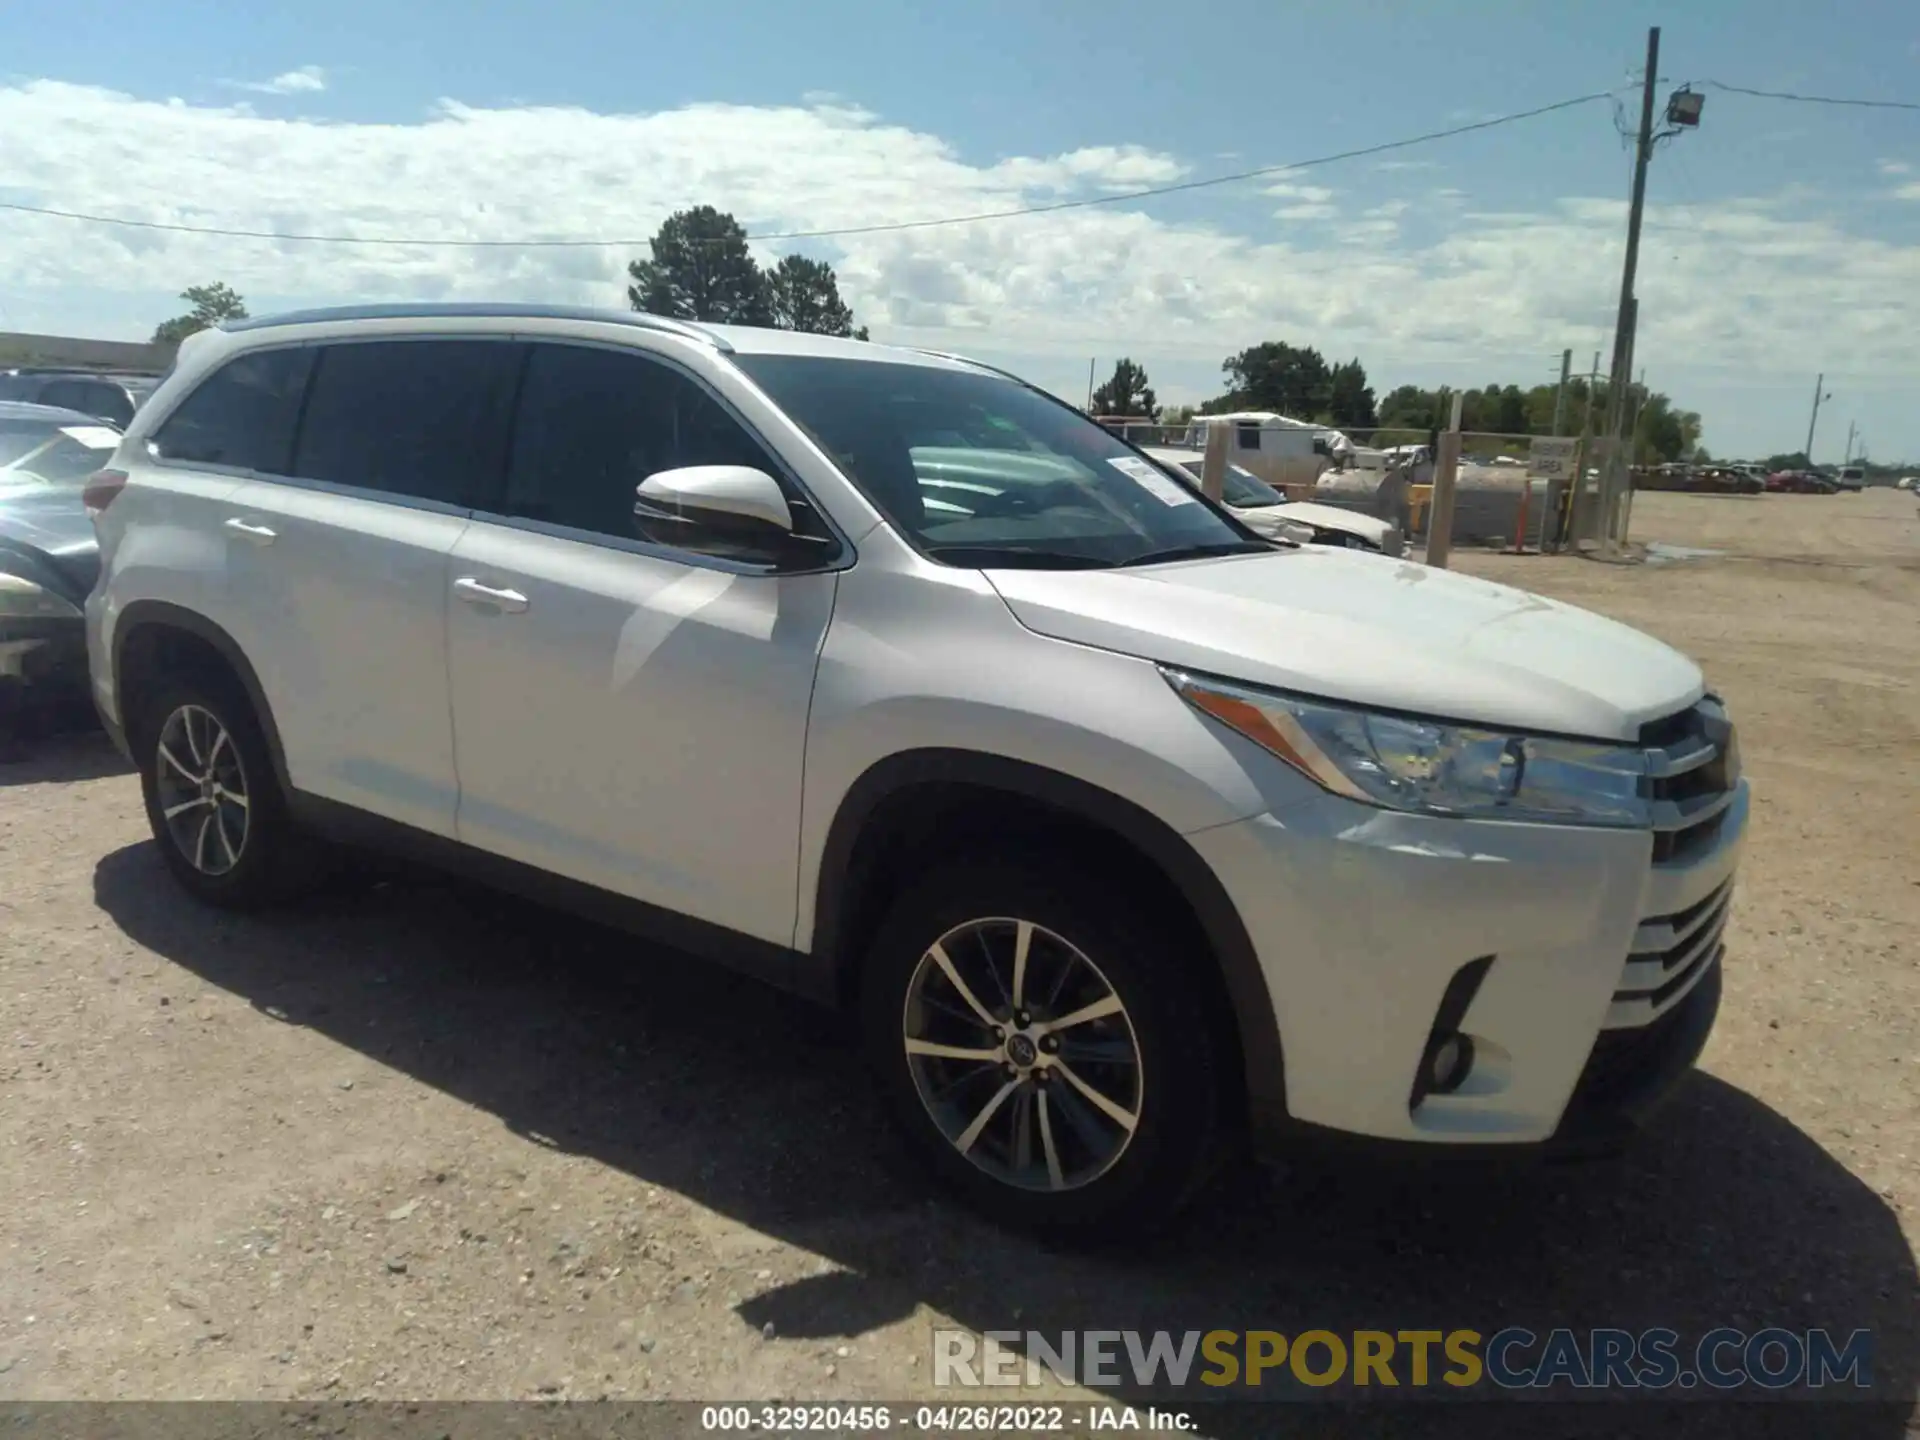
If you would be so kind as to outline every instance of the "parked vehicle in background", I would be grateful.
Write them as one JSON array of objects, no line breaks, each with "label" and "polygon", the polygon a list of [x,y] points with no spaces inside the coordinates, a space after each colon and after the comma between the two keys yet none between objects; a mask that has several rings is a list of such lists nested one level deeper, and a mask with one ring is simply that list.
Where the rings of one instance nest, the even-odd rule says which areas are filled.
[{"label": "parked vehicle in background", "polygon": [[25,741],[60,723],[91,718],[83,608],[98,571],[98,547],[82,498],[83,482],[106,462],[120,442],[120,430],[79,412],[0,400],[0,756],[16,753]]},{"label": "parked vehicle in background", "polygon": [[1843,466],[1836,474],[1834,478],[1839,489],[1857,493],[1865,488],[1866,474],[1864,467],[1856,466]]},{"label": "parked vehicle in background", "polygon": [[1209,427],[1220,424],[1231,428],[1230,452],[1231,460],[1271,486],[1311,485],[1340,458],[1338,451],[1353,449],[1345,437],[1323,426],[1295,420],[1272,412],[1251,411],[1196,417],[1189,423],[1185,448],[1204,451]]},{"label": "parked vehicle in background", "polygon": [[[1271,537],[1399,556],[1404,553],[1405,543],[1399,527],[1387,521],[1338,506],[1290,500],[1286,494],[1263,482],[1243,467],[1229,463],[1223,481],[1223,501],[1233,515],[1255,531]],[[1198,490],[1205,452],[1173,447],[1147,447],[1145,453],[1164,465],[1177,479]]]},{"label": "parked vehicle in background", "polygon": [[215,906],[268,904],[313,877],[311,837],[381,841],[596,914],[731,964],[859,1015],[883,1101],[937,1177],[999,1219],[1066,1236],[1149,1227],[1193,1198],[1246,1127],[1277,1148],[1309,1125],[1408,1142],[1561,1146],[1619,1139],[1694,1063],[1720,1002],[1722,938],[1750,804],[1731,723],[1693,662],[1644,633],[1482,580],[1314,546],[1276,547],[1065,403],[967,360],[796,332],[688,324],[640,314],[507,306],[397,306],[240,322],[184,343],[177,368],[88,487],[105,568],[86,606],[95,700],[138,769],[150,827],[178,884]]},{"label": "parked vehicle in background", "polygon": [[76,411],[124,427],[160,383],[160,376],[139,374],[22,368],[0,371],[0,400],[28,402]]},{"label": "parked vehicle in background", "polygon": [[1769,491],[1781,493],[1825,494],[1834,493],[1835,487],[1827,477],[1806,470],[1782,470],[1769,475],[1764,486]]},{"label": "parked vehicle in background", "polygon": [[1903,490],[1914,490],[1920,487],[1920,477],[1912,476],[1903,476],[1896,481],[1896,488]]}]

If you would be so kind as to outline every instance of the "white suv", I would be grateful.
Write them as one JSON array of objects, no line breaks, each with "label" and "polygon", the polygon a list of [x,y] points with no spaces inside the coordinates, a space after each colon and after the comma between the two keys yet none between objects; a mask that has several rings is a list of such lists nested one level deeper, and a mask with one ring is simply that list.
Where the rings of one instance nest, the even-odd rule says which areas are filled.
[{"label": "white suv", "polygon": [[1536,596],[1409,563],[1267,543],[1079,412],[986,366],[863,342],[544,307],[458,306],[321,311],[239,323],[194,340],[90,490],[104,561],[87,613],[96,703],[138,767],[160,853],[189,892],[217,905],[256,905],[302,881],[315,837],[391,843],[604,917],[858,1013],[887,1102],[938,1174],[995,1215],[1043,1230],[1150,1225],[1179,1208],[1239,1133],[1278,1143],[1320,1127],[1392,1140],[1518,1144],[1607,1138],[1631,1123],[1693,1064],[1719,1003],[1721,939],[1749,803],[1728,721],[1690,660],[1636,631]]}]

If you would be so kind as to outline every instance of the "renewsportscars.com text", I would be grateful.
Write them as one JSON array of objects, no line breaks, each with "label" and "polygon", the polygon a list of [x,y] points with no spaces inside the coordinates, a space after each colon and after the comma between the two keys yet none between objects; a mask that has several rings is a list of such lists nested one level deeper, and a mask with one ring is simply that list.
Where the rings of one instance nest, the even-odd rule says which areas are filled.
[{"label": "renewsportscars.com text", "polygon": [[1039,1386],[1049,1381],[1090,1386],[1189,1387],[1367,1387],[1609,1390],[1870,1389],[1873,1335],[1868,1331],[1715,1328],[1690,1339],[1671,1329],[1554,1329],[1541,1333],[1517,1326],[1488,1333],[1467,1329],[1442,1330],[1168,1331],[933,1331],[933,1378],[938,1387]]}]

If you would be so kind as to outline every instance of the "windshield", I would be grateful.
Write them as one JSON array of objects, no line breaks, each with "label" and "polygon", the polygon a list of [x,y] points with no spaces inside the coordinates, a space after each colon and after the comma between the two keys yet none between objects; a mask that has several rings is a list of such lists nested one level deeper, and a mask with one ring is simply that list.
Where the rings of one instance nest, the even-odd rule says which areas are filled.
[{"label": "windshield", "polygon": [[1100,567],[1271,548],[1082,414],[1009,379],[967,371],[891,362],[789,355],[738,355],[734,361],[826,452],[919,550],[940,562],[974,567],[1034,565]]},{"label": "windshield", "polygon": [[[1223,498],[1228,505],[1244,508],[1264,507],[1287,503],[1286,495],[1264,482],[1242,467],[1229,464],[1223,477]],[[1199,458],[1179,460],[1179,465],[1197,484],[1201,481],[1203,460]]]},{"label": "windshield", "polygon": [[121,439],[119,432],[105,425],[77,423],[61,425],[41,420],[0,419],[0,484],[31,482],[80,484],[107,462]]}]

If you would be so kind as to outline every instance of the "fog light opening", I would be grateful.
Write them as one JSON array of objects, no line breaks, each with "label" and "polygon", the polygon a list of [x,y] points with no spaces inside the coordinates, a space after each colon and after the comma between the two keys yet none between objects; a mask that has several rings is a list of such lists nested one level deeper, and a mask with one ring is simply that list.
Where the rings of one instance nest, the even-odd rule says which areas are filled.
[{"label": "fog light opening", "polygon": [[1442,1095],[1454,1092],[1462,1085],[1472,1070],[1474,1058],[1474,1046],[1471,1038],[1457,1032],[1443,1038],[1434,1048],[1429,1065],[1426,1089],[1427,1095]]},{"label": "fog light opening", "polygon": [[1496,958],[1488,954],[1465,963],[1450,978],[1440,998],[1414,1075],[1408,1100],[1409,1113],[1415,1112],[1430,1095],[1455,1093],[1467,1080],[1474,1066],[1475,1052],[1473,1040],[1462,1030],[1469,1009]]}]

